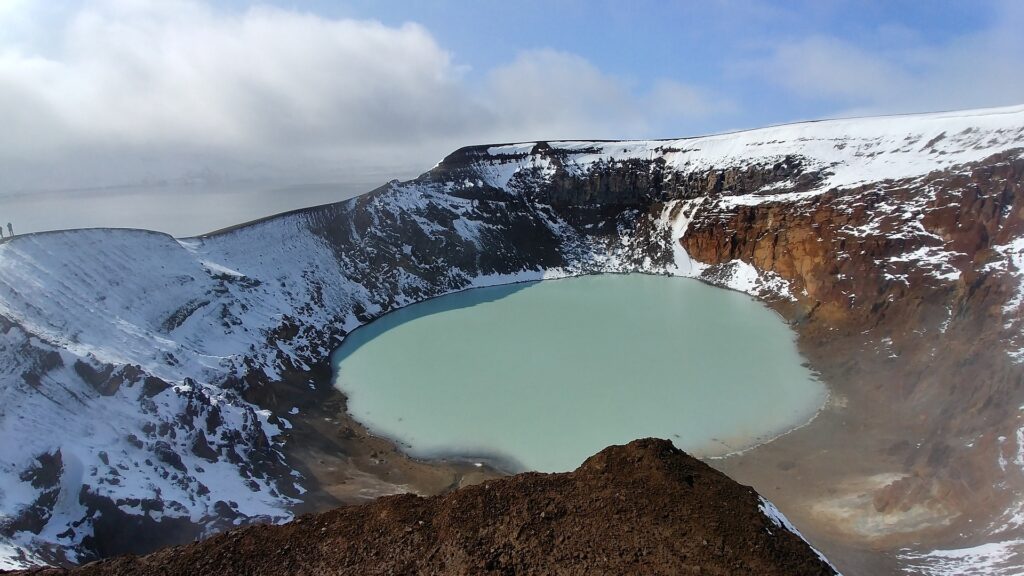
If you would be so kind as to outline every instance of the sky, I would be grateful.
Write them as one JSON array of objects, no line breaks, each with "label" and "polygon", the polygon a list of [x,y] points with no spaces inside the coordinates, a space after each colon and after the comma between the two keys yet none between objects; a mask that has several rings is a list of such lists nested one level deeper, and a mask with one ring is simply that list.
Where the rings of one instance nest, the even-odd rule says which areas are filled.
[{"label": "sky", "polygon": [[545,139],[680,137],[817,118],[1024,104],[1024,3],[1013,0],[768,1],[764,0],[643,1],[559,0],[311,1],[91,0],[0,0],[0,196],[30,198],[69,189],[152,186],[179,187],[251,184],[264,192],[314,183],[336,183],[347,191],[368,189],[392,178],[407,178],[424,171],[460,145]]}]

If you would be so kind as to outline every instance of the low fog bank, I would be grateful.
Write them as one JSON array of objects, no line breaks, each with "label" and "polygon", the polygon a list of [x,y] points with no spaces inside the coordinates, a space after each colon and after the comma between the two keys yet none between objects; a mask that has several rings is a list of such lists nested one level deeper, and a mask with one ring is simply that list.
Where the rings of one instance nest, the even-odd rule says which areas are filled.
[{"label": "low fog bank", "polygon": [[160,231],[179,237],[194,236],[285,211],[344,200],[366,192],[383,184],[386,180],[293,184],[257,182],[237,183],[154,185],[80,189],[0,195],[0,226],[11,222],[16,234],[75,228],[104,227],[139,228]]}]

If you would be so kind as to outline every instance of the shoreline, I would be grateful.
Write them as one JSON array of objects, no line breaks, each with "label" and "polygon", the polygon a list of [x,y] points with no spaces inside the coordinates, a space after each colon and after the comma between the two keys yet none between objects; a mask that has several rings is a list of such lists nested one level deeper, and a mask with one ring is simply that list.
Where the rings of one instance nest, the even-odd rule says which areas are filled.
[{"label": "shoreline", "polygon": [[[800,321],[797,309],[787,302],[771,302],[746,294],[777,314],[792,332],[798,352],[827,393],[821,405],[808,420],[765,441],[715,457],[701,457],[705,462],[756,490],[782,509],[814,546],[854,574],[887,573],[900,567],[894,555],[912,542],[916,546],[940,545],[954,535],[960,523],[950,521],[940,527],[925,525],[910,528],[909,532],[872,534],[857,531],[861,518],[872,516],[871,501],[855,500],[840,511],[847,516],[825,515],[815,506],[831,497],[839,502],[844,483],[863,477],[874,477],[891,470],[899,475],[901,468],[886,448],[868,438],[867,443],[859,430],[880,425],[855,381],[838,369],[848,356],[829,356],[829,344],[815,339],[815,324]],[[453,489],[510,474],[500,463],[458,454],[439,458],[409,456],[398,442],[372,433],[347,412],[347,396],[334,386],[334,355],[341,344],[325,359],[326,372],[316,385],[335,400],[338,411],[331,415],[339,426],[356,432],[337,445],[345,461],[306,461],[320,490],[334,495],[331,505],[362,502],[370,498],[405,491],[426,495],[448,492]],[[496,284],[466,287],[438,297]],[[550,280],[584,276],[592,273],[549,277]],[[506,284],[539,282],[538,279],[513,280]],[[382,314],[352,330],[349,334],[386,315]],[[724,288],[696,278],[689,278],[716,288]],[[299,508],[322,510],[326,507],[312,505]],[[675,275],[641,273],[658,277]],[[882,429],[891,429],[891,423],[884,423]],[[362,491],[352,491],[353,484]]]},{"label": "shoreline", "polygon": [[[767,320],[774,325],[763,327],[771,333],[765,337],[779,344],[787,338],[793,346],[794,364],[785,361],[786,368],[799,373],[787,376],[775,383],[785,389],[784,382],[800,382],[799,386],[807,389],[794,390],[793,403],[801,405],[782,421],[770,422],[779,418],[768,418],[763,425],[750,425],[760,421],[750,413],[737,419],[727,419],[728,429],[724,430],[714,426],[685,431],[685,427],[673,429],[671,421],[686,422],[692,419],[688,412],[700,411],[705,402],[717,400],[704,398],[695,403],[689,402],[678,404],[679,412],[670,416],[666,430],[633,430],[618,430],[619,434],[603,440],[594,448],[582,451],[589,453],[608,444],[616,444],[649,435],[672,439],[691,455],[707,461],[724,459],[748,452],[811,424],[831,401],[832,391],[797,348],[793,327],[780,312],[760,300],[738,290],[728,289],[729,293],[742,294],[759,309],[741,315],[745,318],[754,312],[768,312],[772,318],[758,316],[759,321]],[[517,290],[509,287],[517,284],[534,285],[540,280],[524,280],[512,283],[477,286],[451,292],[394,309],[350,331],[330,354],[331,384],[346,398],[347,404],[353,401],[352,393],[365,394],[366,390],[346,379],[344,385],[338,376],[341,365],[360,348],[376,338],[409,322],[454,310],[462,310],[514,296]],[[360,416],[350,412],[347,416],[357,421],[370,435],[391,442],[409,459],[424,462],[486,463],[489,467],[509,474],[529,471],[562,472],[574,470],[583,461],[565,460],[562,465],[542,465],[540,470],[520,463],[519,457],[530,460],[530,451],[525,452],[495,439],[476,443],[454,440],[439,444],[436,438],[425,447],[412,440],[417,434],[410,435],[410,429],[390,420],[385,424],[366,413]],[[693,278],[664,274],[618,272],[610,273],[592,273],[569,276],[559,274],[553,278],[548,270],[549,279],[556,280],[629,276],[689,280],[697,280],[703,287],[668,285],[661,287],[674,295],[674,290],[698,290],[696,294],[685,292],[686,298],[691,302],[708,296],[699,291],[721,287]],[[395,318],[394,314],[434,301],[479,290],[484,288],[496,289],[500,292],[481,292],[478,298],[450,300],[446,304],[428,309],[421,309],[409,316]],[[682,381],[668,383],[660,389],[644,392],[650,397],[672,389],[691,390],[715,390],[704,381],[714,376],[705,374],[689,385]],[[728,402],[721,408],[727,416],[733,408],[739,414],[749,413],[758,403],[750,399],[739,402]],[[352,337],[384,318],[393,319],[388,324],[353,342]],[[671,372],[677,364],[687,365],[692,360],[674,358],[666,361],[666,366]],[[669,326],[685,325],[690,317],[681,311],[685,315],[666,321]],[[631,326],[614,328],[610,332],[626,336],[631,333]],[[732,307],[742,302],[731,302],[733,297],[717,293],[713,296],[728,298],[722,304]],[[379,397],[373,408],[375,414],[386,414]],[[758,380],[749,380],[743,388],[762,387]],[[788,414],[791,410],[787,407],[777,412],[761,412],[765,414]],[[473,432],[466,429],[466,438],[472,438]],[[730,382],[744,382],[737,378],[729,378]],[[401,355],[401,349],[395,347],[394,354]],[[595,415],[598,422],[604,417]],[[570,393],[577,398],[578,391]],[[394,405],[394,400],[384,402]],[[514,381],[506,385],[515,386]]]}]

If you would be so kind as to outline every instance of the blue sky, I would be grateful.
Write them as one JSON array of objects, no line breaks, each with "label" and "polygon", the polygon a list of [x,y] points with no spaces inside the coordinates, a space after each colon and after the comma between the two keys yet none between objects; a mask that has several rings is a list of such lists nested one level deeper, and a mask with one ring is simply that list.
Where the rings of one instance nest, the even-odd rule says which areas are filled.
[{"label": "blue sky", "polygon": [[5,174],[0,193],[195,178],[265,178],[283,182],[374,181],[387,175],[405,177],[423,171],[455,147],[473,143],[562,138],[627,138],[676,137],[826,117],[1024,104],[1024,3],[1011,0],[933,1],[770,1],[766,0],[646,1],[334,1],[72,0],[0,0],[0,125],[0,168]]},{"label": "blue sky", "polygon": [[[636,92],[663,78],[705,88],[709,91],[736,104],[719,114],[655,129],[664,137],[853,113],[927,111],[947,107],[1000,105],[1018,103],[1024,96],[1019,90],[989,97],[929,98],[883,99],[870,94],[796,91],[750,70],[768,62],[781,45],[797,45],[810,39],[830,40],[839,49],[850,47],[879,63],[891,63],[906,73],[923,72],[914,63],[913,52],[956,50],[955,44],[1005,26],[1007,17],[1023,25],[1022,11],[1009,2],[932,0],[854,1],[600,1],[570,0],[507,2],[377,2],[370,0],[346,3],[320,2],[281,4],[340,17],[373,18],[394,26],[410,20],[425,25],[454,56],[457,63],[469,66],[471,78],[510,61],[524,50],[549,49],[580,55],[606,73],[622,78]],[[955,76],[943,79],[955,85]]]}]

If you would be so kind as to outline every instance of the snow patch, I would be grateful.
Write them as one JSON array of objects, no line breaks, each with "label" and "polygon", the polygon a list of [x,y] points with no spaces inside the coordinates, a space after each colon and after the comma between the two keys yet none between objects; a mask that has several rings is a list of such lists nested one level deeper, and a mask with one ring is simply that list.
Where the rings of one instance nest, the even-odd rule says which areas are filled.
[{"label": "snow patch", "polygon": [[758,496],[760,502],[759,507],[760,511],[777,527],[788,531],[801,538],[822,561],[832,567],[836,572],[837,576],[841,576],[832,564],[818,550],[814,548],[776,506],[762,496]]},{"label": "snow patch", "polygon": [[987,543],[972,547],[957,549],[934,550],[923,552],[904,551],[899,557],[906,562],[903,572],[925,576],[1019,576],[1024,573],[1024,540],[1007,540],[1005,541]]}]

